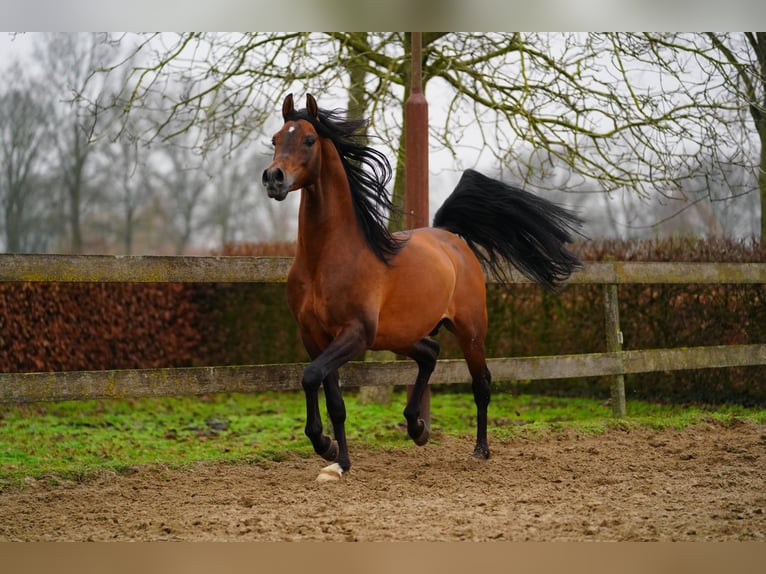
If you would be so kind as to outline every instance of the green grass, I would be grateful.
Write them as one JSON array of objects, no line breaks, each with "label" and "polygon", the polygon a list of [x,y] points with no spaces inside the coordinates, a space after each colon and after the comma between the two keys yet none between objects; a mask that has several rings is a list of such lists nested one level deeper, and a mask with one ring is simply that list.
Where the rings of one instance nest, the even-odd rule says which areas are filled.
[{"label": "green grass", "polygon": [[[21,484],[29,477],[46,481],[79,480],[103,470],[129,472],[144,463],[178,467],[201,461],[234,461],[254,463],[283,460],[290,456],[309,457],[314,454],[303,432],[305,407],[302,393],[221,394],[209,397],[153,398],[126,400],[81,401],[0,406],[0,489]],[[725,423],[738,418],[766,423],[766,411],[732,406],[719,407],[660,405],[628,401],[628,418],[618,421],[611,417],[611,409],[601,400],[495,393],[490,408],[490,440],[504,440],[522,436],[529,438],[574,429],[582,433],[599,433],[614,425],[682,428],[711,418]],[[345,397],[348,414],[346,431],[353,446],[373,448],[411,448],[403,422],[404,392],[397,392],[390,406],[360,405],[355,392],[349,390]],[[474,435],[475,408],[470,394],[436,393],[432,395],[432,440],[444,435]]]}]

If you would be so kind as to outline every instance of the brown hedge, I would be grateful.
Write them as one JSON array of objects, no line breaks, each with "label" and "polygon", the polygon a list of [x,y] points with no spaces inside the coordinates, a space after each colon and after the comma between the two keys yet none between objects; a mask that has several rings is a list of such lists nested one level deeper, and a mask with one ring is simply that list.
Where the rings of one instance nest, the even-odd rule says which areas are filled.
[{"label": "brown hedge", "polygon": [[[0,283],[0,372],[22,372],[146,368],[290,361],[305,358],[284,299],[284,287],[279,285],[204,284],[57,283]],[[291,255],[295,249],[291,244],[228,246],[221,255]]]},{"label": "brown hedge", "polygon": [[198,327],[201,318],[200,307],[191,289],[179,284],[6,283],[0,285],[0,369],[4,372],[137,368],[141,367],[184,366],[193,364],[205,342]]}]

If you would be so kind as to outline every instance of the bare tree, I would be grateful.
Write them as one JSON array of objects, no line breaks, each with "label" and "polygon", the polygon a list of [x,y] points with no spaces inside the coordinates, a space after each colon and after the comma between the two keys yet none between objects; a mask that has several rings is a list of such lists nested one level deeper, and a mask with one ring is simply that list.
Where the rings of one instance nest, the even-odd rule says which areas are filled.
[{"label": "bare tree", "polygon": [[[128,255],[133,254],[139,225],[144,218],[156,215],[157,207],[151,204],[152,192],[150,181],[153,166],[149,158],[151,149],[135,137],[127,128],[118,139],[104,147],[98,157],[99,176],[97,182],[103,187],[108,188],[106,192],[104,210],[100,218],[103,236],[110,237],[122,246],[121,252]],[[142,124],[136,114],[130,121]]]},{"label": "bare tree", "polygon": [[238,241],[260,242],[293,241],[295,236],[295,198],[289,198],[286,202],[278,203],[268,199],[261,186],[259,176],[270,161],[270,147],[257,145],[251,146],[243,146],[230,153],[219,152],[212,160],[216,168],[215,178],[211,185],[205,201],[206,220],[202,223],[214,232],[215,242],[221,246]]},{"label": "bare tree", "polygon": [[69,251],[78,253],[83,251],[82,217],[94,191],[93,186],[89,186],[92,176],[88,169],[98,142],[93,139],[100,111],[104,104],[101,100],[109,96],[105,85],[92,77],[94,70],[102,66],[116,49],[108,43],[108,35],[91,33],[76,34],[68,33],[49,33],[40,37],[34,51],[37,72],[45,81],[40,84],[54,111],[55,116],[51,133],[57,165],[58,179],[67,200],[66,214],[69,236]]},{"label": "bare tree", "polygon": [[[632,136],[637,145],[632,155],[651,159],[644,171],[653,175],[644,182],[644,196],[654,195],[654,201],[647,207],[655,212],[653,220],[636,215],[629,226],[632,230],[657,233],[682,232],[739,236],[753,234],[765,239],[766,171],[766,126],[763,112],[766,106],[766,87],[763,72],[766,67],[766,34],[762,33],[654,33],[632,34],[621,33],[592,36],[593,41],[602,44],[614,61],[615,82],[629,89],[637,110],[649,117],[659,118],[659,124],[646,126]],[[760,209],[761,214],[755,227],[751,222]]]},{"label": "bare tree", "polygon": [[[534,156],[537,168],[563,164],[607,193],[627,189],[645,197],[685,198],[691,181],[683,178],[710,157],[719,157],[722,165],[738,164],[750,168],[756,179],[766,180],[758,158],[752,154],[753,133],[762,134],[764,42],[763,34],[641,34],[423,33],[423,83],[428,86],[429,100],[440,99],[439,109],[432,108],[431,141],[452,151],[456,163],[481,161],[487,155],[517,180],[532,171],[524,163]],[[407,33],[254,33],[237,35],[185,34],[162,38],[165,48],[132,72],[133,88],[125,92],[122,109],[126,113],[141,105],[148,93],[163,90],[174,75],[192,79],[188,90],[168,98],[166,120],[151,137],[168,138],[191,125],[204,124],[212,141],[225,134],[230,145],[238,145],[273,109],[286,91],[299,84],[307,90],[328,92],[325,102],[355,74],[357,98],[368,100],[373,132],[390,145],[393,157],[402,158],[403,103],[409,90]],[[474,152],[466,161],[460,158],[466,146]],[[156,45],[157,37],[145,37],[144,46]],[[748,112],[757,129],[743,121]]]},{"label": "bare tree", "polygon": [[238,228],[238,217],[249,211],[246,206],[249,193],[253,187],[251,178],[247,177],[246,171],[240,162],[228,161],[219,172],[218,184],[206,198],[207,217],[205,223],[213,232],[218,244],[222,249],[227,244],[235,242]]},{"label": "bare tree", "polygon": [[175,255],[181,255],[186,252],[195,229],[197,212],[203,195],[213,176],[208,171],[205,159],[183,147],[180,136],[173,142],[167,142],[155,151],[152,158],[154,169],[149,172],[147,183],[152,189],[152,193],[159,203],[164,220],[168,228],[167,233],[174,245]]},{"label": "bare tree", "polygon": [[15,78],[0,95],[0,202],[2,200],[5,247],[8,252],[28,251],[32,246],[31,240],[35,225],[41,218],[32,216],[32,211],[45,204],[47,198],[43,195],[46,190],[41,184],[47,167],[45,161],[49,136],[50,108],[44,100],[39,99],[39,91],[27,83],[19,65],[15,64],[10,70],[9,77]]}]

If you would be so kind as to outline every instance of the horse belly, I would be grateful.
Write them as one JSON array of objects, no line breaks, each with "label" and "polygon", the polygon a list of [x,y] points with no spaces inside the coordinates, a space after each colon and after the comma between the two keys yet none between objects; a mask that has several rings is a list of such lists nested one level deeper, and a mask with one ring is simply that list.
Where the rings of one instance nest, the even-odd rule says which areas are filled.
[{"label": "horse belly", "polygon": [[[377,331],[373,348],[397,350],[406,348],[425,337],[445,318],[449,318],[457,278],[454,266],[448,257],[438,250],[418,249],[408,254],[406,248],[395,263],[388,276],[378,318]],[[403,257],[406,253],[410,257]]]}]

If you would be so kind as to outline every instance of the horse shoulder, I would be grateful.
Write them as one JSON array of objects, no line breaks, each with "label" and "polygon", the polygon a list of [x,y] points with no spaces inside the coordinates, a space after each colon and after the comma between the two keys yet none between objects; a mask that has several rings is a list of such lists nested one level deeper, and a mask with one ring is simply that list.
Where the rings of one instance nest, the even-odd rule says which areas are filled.
[{"label": "horse shoulder", "polygon": [[312,278],[307,268],[301,263],[300,258],[296,257],[288,273],[286,289],[286,297],[288,305],[297,319],[302,309],[306,306],[312,291]]}]

